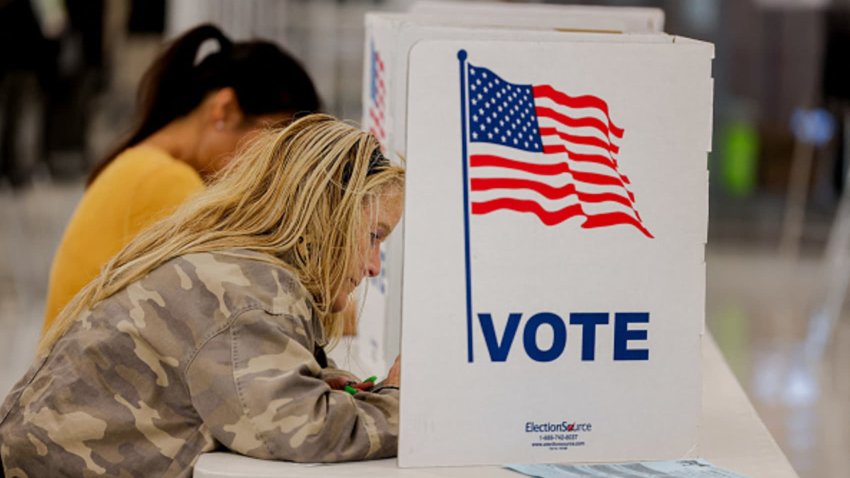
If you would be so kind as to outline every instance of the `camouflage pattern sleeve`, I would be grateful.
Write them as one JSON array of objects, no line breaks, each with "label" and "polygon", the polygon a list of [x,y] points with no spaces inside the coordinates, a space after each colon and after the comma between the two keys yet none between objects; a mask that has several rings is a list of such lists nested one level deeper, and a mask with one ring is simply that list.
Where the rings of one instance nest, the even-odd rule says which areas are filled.
[{"label": "camouflage pattern sleeve", "polygon": [[291,306],[290,313],[272,314],[260,309],[248,309],[236,314],[231,325],[220,330],[203,344],[186,370],[186,378],[193,404],[215,439],[234,451],[253,457],[301,462],[330,462],[388,457],[397,454],[398,422],[398,390],[385,390],[379,393],[359,393],[355,396],[333,390],[325,383],[322,369],[314,357],[313,350],[318,346],[314,332],[317,328],[304,301]]}]

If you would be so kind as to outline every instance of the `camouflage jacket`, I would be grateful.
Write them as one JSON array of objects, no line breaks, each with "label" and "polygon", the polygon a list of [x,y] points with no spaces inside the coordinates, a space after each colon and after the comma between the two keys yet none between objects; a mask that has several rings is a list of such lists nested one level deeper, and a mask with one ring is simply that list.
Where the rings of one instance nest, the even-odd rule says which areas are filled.
[{"label": "camouflage jacket", "polygon": [[187,255],[171,260],[82,315],[43,360],[38,361],[14,387],[0,409],[0,457],[7,477],[89,476],[147,476],[188,477],[199,454],[224,447],[252,457],[308,462],[330,462],[395,456],[397,448],[399,390],[380,387],[354,395],[330,389],[323,379],[346,373],[335,369],[325,360],[323,327],[312,315],[309,294],[297,280],[283,268],[254,259],[259,253],[239,251]]}]

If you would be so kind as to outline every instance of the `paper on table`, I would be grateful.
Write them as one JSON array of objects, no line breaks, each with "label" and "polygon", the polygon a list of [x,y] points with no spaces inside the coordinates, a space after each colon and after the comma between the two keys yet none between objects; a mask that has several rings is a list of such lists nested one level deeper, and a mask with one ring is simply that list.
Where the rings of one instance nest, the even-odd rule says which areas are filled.
[{"label": "paper on table", "polygon": [[642,462],[614,464],[578,465],[549,464],[513,465],[505,465],[506,468],[534,477],[545,478],[747,478],[742,475],[716,467],[703,459],[689,459],[685,460]]}]

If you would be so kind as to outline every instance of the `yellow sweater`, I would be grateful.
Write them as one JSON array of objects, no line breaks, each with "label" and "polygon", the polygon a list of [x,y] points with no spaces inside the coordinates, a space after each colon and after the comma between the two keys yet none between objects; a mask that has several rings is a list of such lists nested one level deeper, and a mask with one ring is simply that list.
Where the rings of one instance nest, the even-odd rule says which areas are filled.
[{"label": "yellow sweater", "polygon": [[89,282],[97,276],[104,265],[143,229],[171,213],[191,195],[204,187],[201,178],[193,168],[158,149],[147,146],[138,146],[125,150],[104,170],[85,192],[65,231],[52,264],[42,332],[46,331],[63,307]]}]

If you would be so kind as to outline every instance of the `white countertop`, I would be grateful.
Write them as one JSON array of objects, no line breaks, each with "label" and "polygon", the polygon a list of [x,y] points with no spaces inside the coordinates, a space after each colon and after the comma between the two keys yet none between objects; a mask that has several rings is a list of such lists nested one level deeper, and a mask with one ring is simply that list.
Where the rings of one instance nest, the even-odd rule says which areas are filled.
[{"label": "white countertop", "polygon": [[[707,334],[703,341],[703,386],[702,425],[700,430],[699,449],[695,455],[703,458],[715,465],[752,478],[798,478],[796,473],[760,419],[723,358],[713,338]],[[322,465],[310,465],[260,460],[229,453],[209,453],[201,456],[195,467],[194,478],[269,478],[322,476],[327,477],[348,477],[368,475],[379,477],[423,478],[428,477],[516,477],[523,476],[498,466],[476,467],[399,468],[395,459]]]}]

